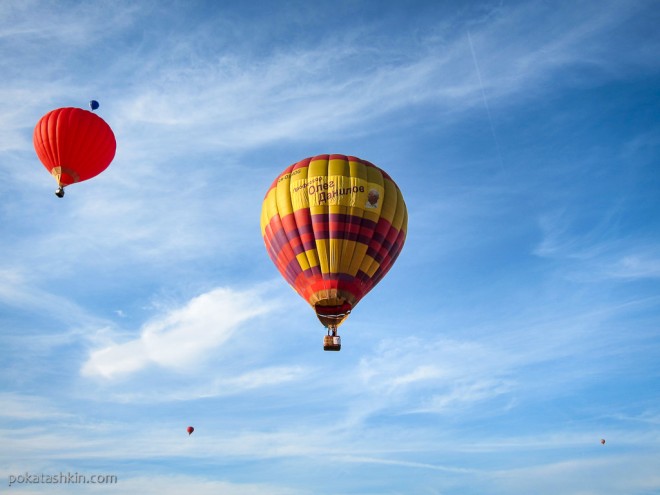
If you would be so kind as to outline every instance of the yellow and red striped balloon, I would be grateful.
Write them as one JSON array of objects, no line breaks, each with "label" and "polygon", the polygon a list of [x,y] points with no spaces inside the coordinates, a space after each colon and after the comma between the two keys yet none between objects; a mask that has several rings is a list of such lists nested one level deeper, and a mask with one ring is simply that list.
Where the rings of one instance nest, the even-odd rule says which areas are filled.
[{"label": "yellow and red striped balloon", "polygon": [[360,300],[372,289],[389,270],[403,248],[407,226],[407,209],[402,195],[397,185],[384,171],[367,161],[351,156],[333,154],[306,158],[286,168],[273,182],[262,205],[261,230],[268,254],[280,272],[292,287],[311,305],[324,326],[336,329]]}]

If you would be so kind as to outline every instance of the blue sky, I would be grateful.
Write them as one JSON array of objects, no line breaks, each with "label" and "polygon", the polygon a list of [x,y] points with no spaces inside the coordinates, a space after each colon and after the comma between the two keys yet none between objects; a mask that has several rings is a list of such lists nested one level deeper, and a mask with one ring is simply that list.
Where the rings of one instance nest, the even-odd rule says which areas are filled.
[{"label": "blue sky", "polygon": [[[70,485],[16,484],[8,488],[9,476],[63,472],[117,475],[117,485],[76,487],[81,493],[270,495],[391,494],[648,494],[660,492],[660,33],[660,9],[655,1],[518,2],[326,1],[248,2],[52,2],[4,0],[0,5],[0,310],[0,493],[70,494]],[[384,168],[400,186],[409,209],[408,239],[392,271],[359,305],[342,328],[342,352],[321,351],[323,330],[309,307],[282,279],[265,252],[259,229],[260,202],[273,179],[289,164],[322,153],[352,154]],[[36,157],[31,141],[34,124],[49,110],[65,106],[85,107],[91,98],[101,101],[98,113],[113,127],[118,143],[116,158],[104,174],[70,188],[62,201],[53,195],[56,185]]]}]

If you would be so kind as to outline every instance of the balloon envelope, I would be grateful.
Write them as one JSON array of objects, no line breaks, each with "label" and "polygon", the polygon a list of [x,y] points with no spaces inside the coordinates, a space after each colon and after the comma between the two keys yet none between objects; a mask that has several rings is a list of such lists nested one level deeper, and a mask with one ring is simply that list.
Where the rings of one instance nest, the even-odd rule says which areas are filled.
[{"label": "balloon envelope", "polygon": [[95,100],[91,100],[90,102],[90,106],[91,110],[95,110],[99,108],[99,102]]},{"label": "balloon envelope", "polygon": [[33,144],[38,157],[49,172],[53,175],[59,186],[63,187],[92,178],[105,170],[114,158],[116,150],[116,143],[114,134],[108,124],[96,114],[86,110],[68,107],[54,110],[46,114],[40,119],[35,127],[33,135]]},{"label": "balloon envelope", "polygon": [[288,167],[275,179],[266,195],[262,206],[261,231],[269,256],[289,284],[312,306],[323,325],[330,328],[339,326],[355,306],[382,278],[392,266],[404,245],[407,227],[407,209],[399,188],[385,172],[368,161],[346,155],[320,155],[302,160]]},{"label": "balloon envelope", "polygon": [[194,431],[194,427],[190,426],[188,427],[187,428],[187,432],[190,436]]}]

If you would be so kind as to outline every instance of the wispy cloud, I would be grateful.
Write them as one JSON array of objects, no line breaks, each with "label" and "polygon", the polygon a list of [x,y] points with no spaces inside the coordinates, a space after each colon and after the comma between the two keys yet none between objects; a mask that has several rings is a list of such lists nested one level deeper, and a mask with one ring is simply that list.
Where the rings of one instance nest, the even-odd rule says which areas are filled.
[{"label": "wispy cloud", "polygon": [[[272,366],[257,364],[242,370],[235,366],[228,367],[218,366],[214,368],[212,372],[196,373],[194,383],[181,384],[173,379],[166,387],[161,383],[149,387],[127,388],[120,386],[106,390],[97,400],[125,403],[140,403],[147,404],[214,398],[221,398],[239,395],[251,394],[260,389],[285,385],[295,387],[296,382],[304,382],[309,374],[309,370],[302,366],[294,365]],[[209,373],[220,375],[215,377],[208,377]]]},{"label": "wispy cloud", "polygon": [[[34,273],[24,266],[17,266],[13,267],[0,265],[0,303],[7,306],[16,308],[46,317],[61,323],[63,322],[69,324],[71,328],[79,326],[103,326],[108,323],[68,298],[59,294],[55,291],[50,291],[39,287],[34,278]],[[58,338],[63,338],[61,333]],[[47,340],[47,336],[42,336]]]},{"label": "wispy cloud", "polygon": [[107,83],[107,75],[97,68],[106,64],[107,54],[101,55],[98,43],[121,32],[136,19],[136,8],[127,3],[119,7],[106,1],[92,4],[71,4],[64,8],[54,3],[50,4],[34,0],[24,2],[4,1],[0,7],[0,61],[5,68],[3,82],[0,88],[0,114],[3,124],[3,131],[0,135],[0,150],[23,150],[31,148],[31,132],[38,118],[47,111],[58,106],[81,106],[100,92]]},{"label": "wispy cloud", "polygon": [[220,493],[224,495],[308,495],[312,493],[305,489],[285,487],[277,484],[259,483],[233,483],[214,479],[204,480],[196,477],[178,476],[159,477],[156,481],[151,477],[131,477],[127,479],[122,479],[120,491],[114,493],[125,494],[142,493],[146,495],[176,495],[184,491],[191,491],[200,495],[216,495]]},{"label": "wispy cloud", "polygon": [[0,416],[7,420],[18,420],[25,421],[62,419],[72,417],[72,413],[62,411],[58,409],[42,397],[36,396],[30,396],[13,392],[0,393],[0,402],[3,406],[0,410]]},{"label": "wispy cloud", "polygon": [[651,493],[660,487],[660,478],[655,467],[658,458],[654,456],[624,455],[606,456],[593,453],[587,457],[558,462],[550,464],[498,472],[491,478],[497,493],[524,493],[527,489],[540,494],[564,493],[570,495],[594,494],[613,495],[621,493]]},{"label": "wispy cloud", "polygon": [[[624,59],[627,47],[617,47],[623,54],[613,61],[610,52],[600,52],[597,41],[624,18],[635,16],[636,9],[612,2],[609,8],[576,12],[568,21],[552,9],[520,8],[501,11],[487,27],[476,25],[470,29],[483,78],[481,84],[474,69],[466,31],[458,35],[448,27],[440,24],[441,33],[430,29],[404,45],[375,41],[374,33],[367,28],[338,33],[328,31],[322,39],[308,44],[306,37],[286,50],[271,51],[263,58],[246,51],[240,35],[227,28],[226,33],[215,25],[200,23],[193,32],[173,32],[147,57],[139,50],[133,58],[124,53],[111,70],[131,73],[132,83],[129,90],[113,96],[116,101],[108,115],[115,122],[126,152],[133,158],[145,158],[144,151],[184,154],[191,146],[189,135],[194,135],[197,149],[240,151],[275,142],[317,139],[330,136],[374,132],[375,121],[407,107],[433,105],[446,116],[479,107],[485,94],[493,104],[516,104],[549,91],[543,82],[556,81],[561,72],[585,64],[607,67]],[[240,53],[227,50],[227,44],[234,44]],[[517,42],[524,35],[525,44]],[[535,21],[538,29],[530,30]]]},{"label": "wispy cloud", "polygon": [[[362,414],[372,415],[387,410],[394,411],[398,414],[420,413],[448,414],[469,410],[479,404],[491,401],[501,396],[510,396],[516,385],[512,376],[515,368],[522,363],[515,362],[520,358],[505,354],[494,347],[475,342],[462,342],[441,338],[423,341],[415,338],[408,338],[394,342],[390,340],[384,341],[374,355],[362,359],[357,372],[372,400]],[[506,401],[492,410],[506,407]]]},{"label": "wispy cloud", "polygon": [[617,235],[618,225],[617,217],[621,214],[622,208],[616,206],[609,214],[605,213],[600,218],[596,218],[590,229],[576,228],[586,220],[575,212],[564,211],[543,215],[540,220],[540,226],[543,233],[543,239],[534,250],[534,254],[541,257],[562,260],[570,276],[586,281],[651,279],[660,277],[660,259],[657,255],[659,245],[652,239],[645,238],[631,239]]},{"label": "wispy cloud", "polygon": [[[184,307],[175,308],[143,325],[138,338],[120,343],[115,343],[93,351],[81,370],[85,376],[97,376],[108,379],[129,375],[149,366],[156,366],[168,369],[185,369],[195,365],[228,340],[240,325],[273,309],[272,305],[256,290],[248,291],[239,291],[223,288],[218,288],[191,299]],[[255,375],[251,380],[243,378],[242,383],[255,382]]]},{"label": "wispy cloud", "polygon": [[445,472],[446,473],[453,473],[469,475],[473,475],[479,473],[479,471],[475,469],[468,469],[450,466],[420,462],[384,458],[370,457],[364,457],[348,455],[336,456],[330,457],[335,461],[350,463],[367,464],[377,464],[416,469],[426,469]]},{"label": "wispy cloud", "polygon": [[[610,1],[605,9],[585,5],[572,11],[523,5],[495,10],[485,17],[489,22],[468,26],[475,54],[480,61],[481,83],[475,72],[466,31],[457,33],[454,25],[441,23],[421,29],[419,35],[402,43],[389,43],[367,27],[338,33],[329,28],[321,39],[295,38],[287,50],[270,50],[265,58],[251,53],[242,33],[235,31],[228,20],[221,24],[199,21],[194,30],[173,31],[155,41],[159,24],[165,16],[148,6],[79,6],[74,10],[54,9],[29,16],[30,7],[16,4],[7,9],[14,19],[0,37],[16,44],[16,37],[45,39],[50,51],[63,44],[74,55],[60,59],[59,70],[65,69],[79,57],[89,57],[89,72],[98,81],[111,74],[130,74],[131,84],[115,91],[109,88],[101,92],[111,101],[105,114],[115,124],[123,149],[134,159],[159,149],[180,154],[191,147],[190,135],[198,148],[237,151],[284,140],[313,139],[338,133],[342,135],[373,132],[376,119],[411,106],[437,105],[445,115],[479,107],[485,94],[491,103],[519,102],[548,91],[543,84],[565,69],[587,64],[601,68],[616,67],[631,55],[643,56],[629,45],[612,43],[613,50],[602,50],[600,41],[625,19],[632,19],[643,6]],[[7,67],[18,67],[9,90],[16,91],[30,81],[17,70],[26,67],[39,87],[53,75],[34,72],[44,43],[22,43],[25,53],[3,50]],[[108,41],[128,31],[142,14],[153,18],[153,39],[145,39],[126,50],[123,44],[97,61],[93,55],[98,40]],[[61,76],[47,93],[52,101],[55,92],[71,93],[76,82]],[[615,78],[615,69],[605,72]],[[33,116],[22,112],[24,120]]]},{"label": "wispy cloud", "polygon": [[625,255],[620,259],[616,261],[609,267],[604,267],[603,273],[607,276],[614,278],[625,279],[645,279],[643,278],[655,279],[660,278],[660,257],[655,255],[659,250],[655,249],[651,252]]}]

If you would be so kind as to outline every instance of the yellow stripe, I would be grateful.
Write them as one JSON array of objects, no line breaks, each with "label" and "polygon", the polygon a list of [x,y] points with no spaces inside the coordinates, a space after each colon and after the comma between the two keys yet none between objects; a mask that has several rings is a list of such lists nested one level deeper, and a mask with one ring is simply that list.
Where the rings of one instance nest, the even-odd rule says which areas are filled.
[{"label": "yellow stripe", "polygon": [[396,212],[398,200],[397,188],[394,183],[390,180],[385,179],[384,183],[385,189],[385,196],[382,210],[380,216],[385,219],[389,222],[392,223]]},{"label": "yellow stripe", "polygon": [[[329,185],[344,179],[346,174],[350,172],[347,161],[340,159],[329,160],[328,167],[328,176],[325,181]],[[330,273],[335,274],[339,273],[340,269],[342,243],[342,239],[330,238],[329,243],[329,269]],[[346,206],[342,205],[340,201],[327,201],[329,214],[334,215],[345,214],[346,210]],[[325,195],[331,194],[330,188]]]},{"label": "yellow stripe", "polygon": [[310,266],[306,252],[304,252],[297,255],[296,254],[296,258],[302,270],[307,270],[311,267]]},{"label": "yellow stripe", "polygon": [[371,278],[375,272],[380,265],[379,263],[374,260],[371,256],[365,254],[360,268],[364,272]]},{"label": "yellow stripe", "polygon": [[[322,183],[327,174],[327,159],[311,160],[308,167],[307,184],[307,190],[301,193],[307,196],[310,187]],[[316,252],[321,270],[321,272],[325,274],[329,273],[330,267],[330,263],[328,249],[328,244],[324,239],[316,239]],[[311,215],[319,215],[327,213],[327,207],[324,205],[315,205],[310,202],[309,209]]]},{"label": "yellow stripe", "polygon": [[326,240],[322,239],[316,239],[316,252],[318,256],[318,260],[321,268],[321,272],[325,274],[330,273],[330,268],[328,252],[328,244]]},{"label": "yellow stripe", "polygon": [[397,200],[395,213],[392,221],[392,225],[395,229],[400,230],[406,231],[407,225],[407,213],[401,192],[397,189],[396,191],[397,195]]},{"label": "yellow stripe", "polygon": [[261,226],[262,238],[265,234],[265,230],[270,221],[277,213],[277,208],[276,189],[274,188],[269,191],[262,205],[262,209]]},{"label": "yellow stripe", "polygon": [[281,218],[283,218],[293,212],[291,204],[291,196],[289,187],[290,183],[290,174],[286,174],[279,179],[276,188],[275,187],[276,193],[277,210]]},{"label": "yellow stripe", "polygon": [[348,272],[350,275],[355,276],[360,268],[363,262],[366,253],[368,248],[367,244],[359,243],[355,243],[355,247],[353,257],[349,266]]},{"label": "yellow stripe", "polygon": [[309,201],[307,195],[307,187],[308,167],[302,167],[292,172],[292,175],[290,181],[290,196],[293,210],[297,211],[305,208],[309,208]]}]

